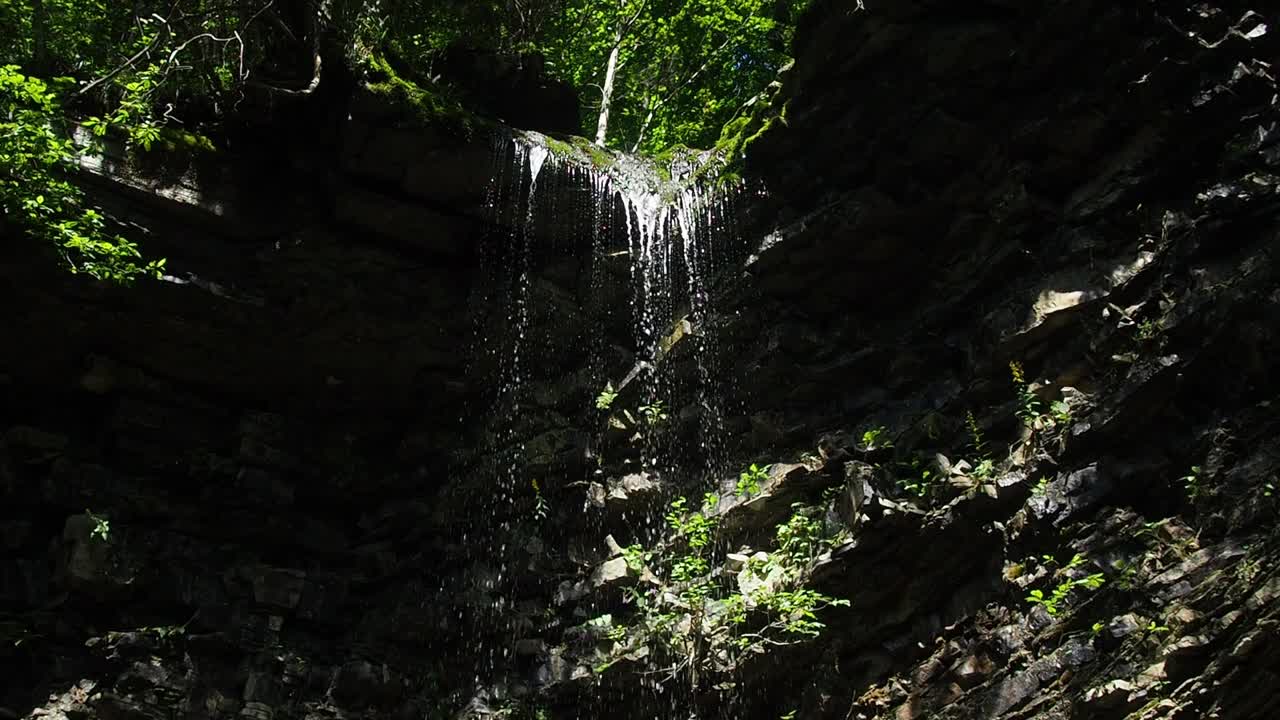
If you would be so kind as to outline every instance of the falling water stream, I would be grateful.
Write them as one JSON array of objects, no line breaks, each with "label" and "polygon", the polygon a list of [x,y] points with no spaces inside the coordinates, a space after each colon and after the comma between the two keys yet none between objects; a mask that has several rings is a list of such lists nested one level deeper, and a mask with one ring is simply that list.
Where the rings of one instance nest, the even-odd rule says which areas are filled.
[{"label": "falling water stream", "polygon": [[[629,368],[611,365],[602,330],[592,326],[581,331],[582,355],[593,382],[603,380],[632,399],[635,406],[696,413],[696,443],[677,452],[647,444],[640,453],[638,470],[656,477],[679,473],[713,489],[726,467],[721,380],[716,344],[712,284],[727,246],[733,243],[736,188],[716,188],[666,179],[648,162],[623,156],[605,168],[554,152],[542,136],[527,134],[494,142],[491,179],[486,199],[492,231],[482,250],[483,284],[471,354],[491,370],[486,471],[493,491],[468,501],[473,519],[463,545],[476,548],[472,574],[491,607],[476,634],[480,661],[475,674],[478,703],[502,695],[491,688],[512,661],[511,649],[521,634],[511,611],[515,604],[510,581],[516,572],[512,507],[522,493],[541,491],[536,477],[528,477],[525,427],[532,358],[540,357],[530,333],[535,252],[543,246],[556,250],[589,248],[589,258],[580,260],[577,271],[584,276],[585,304],[606,313],[628,310],[632,356]],[[610,307],[603,290],[625,261],[627,308]],[[677,380],[664,361],[678,346],[696,369],[691,378]],[[651,536],[661,528],[656,517],[638,520]]]}]

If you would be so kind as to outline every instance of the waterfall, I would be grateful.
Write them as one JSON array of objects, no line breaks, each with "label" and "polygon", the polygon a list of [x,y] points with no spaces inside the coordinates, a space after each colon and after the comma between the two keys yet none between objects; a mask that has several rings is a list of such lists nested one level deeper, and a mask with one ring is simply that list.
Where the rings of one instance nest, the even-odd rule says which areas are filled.
[{"label": "waterfall", "polygon": [[532,256],[539,215],[539,181],[545,169],[555,171],[556,160],[543,145],[495,140],[485,205],[491,230],[481,244],[481,277],[473,301],[474,321],[468,374],[472,382],[490,387],[488,407],[479,411],[487,416],[488,437],[479,439],[480,474],[492,480],[486,492],[467,497],[465,503],[472,521],[462,523],[462,531],[473,567],[472,576],[483,579],[470,589],[486,597],[490,612],[474,628],[481,663],[475,678],[494,677],[508,659],[514,627],[508,618],[515,600],[508,596],[511,568],[512,507],[531,479],[522,476],[526,449],[519,421],[526,392]]},{"label": "waterfall", "polygon": [[[531,133],[496,141],[486,203],[490,230],[481,248],[481,287],[474,295],[473,383],[484,389],[487,419],[470,472],[486,477],[485,486],[466,498],[470,518],[461,522],[475,586],[461,590],[482,597],[483,617],[471,618],[477,658],[475,698],[501,698],[515,640],[521,636],[514,608],[523,544],[527,542],[530,496],[541,506],[545,479],[530,471],[530,436],[540,410],[530,390],[550,381],[538,344],[546,339],[529,335],[535,317],[546,318],[541,289],[532,285],[548,255],[569,255],[580,276],[578,302],[590,318],[614,318],[627,328],[627,341],[610,334],[613,322],[591,322],[578,333],[588,378],[598,385],[582,397],[586,417],[596,417],[595,394],[608,384],[625,398],[626,407],[614,409],[631,420],[643,441],[627,447],[626,468],[596,471],[605,475],[639,472],[662,481],[678,478],[681,486],[700,485],[697,496],[723,482],[727,465],[722,394],[724,381],[716,340],[715,282],[732,236],[737,187],[720,187],[666,178],[650,163],[623,156],[604,166],[563,151],[544,137]],[[633,541],[650,541],[662,527],[661,512],[629,519],[639,536]],[[693,439],[653,439],[677,434],[639,431],[663,422],[694,427]],[[602,454],[591,448],[588,452],[604,468]]]}]

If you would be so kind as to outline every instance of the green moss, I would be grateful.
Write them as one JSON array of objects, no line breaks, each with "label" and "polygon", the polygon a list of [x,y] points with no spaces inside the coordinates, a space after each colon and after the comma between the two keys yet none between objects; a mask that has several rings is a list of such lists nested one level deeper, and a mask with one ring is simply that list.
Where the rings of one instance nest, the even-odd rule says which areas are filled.
[{"label": "green moss", "polygon": [[737,116],[723,127],[720,138],[715,147],[716,152],[721,155],[730,163],[736,163],[741,161],[749,145],[756,140],[773,125],[775,117],[762,118],[758,113]]},{"label": "green moss", "polygon": [[740,146],[745,133],[752,122],[753,117],[749,115],[740,115],[731,119],[722,127],[720,135],[716,145],[717,150],[731,151],[736,149]]},{"label": "green moss", "polygon": [[786,125],[786,105],[778,108],[774,104],[759,102],[746,108],[723,126],[720,137],[714,149],[714,153],[719,161],[713,164],[718,168],[714,179],[717,184],[726,184],[740,179],[751,146],[762,137],[779,125]]},{"label": "green moss", "polygon": [[669,170],[671,166],[678,162],[695,162],[703,155],[703,151],[694,149],[682,144],[677,144],[666,149],[656,155],[652,158],[655,163],[665,170]]},{"label": "green moss", "polygon": [[442,88],[421,86],[399,75],[384,56],[373,55],[366,61],[367,81],[366,88],[373,95],[386,103],[397,111],[403,124],[410,126],[439,128],[470,138],[480,122],[476,116],[464,108],[459,101]]},{"label": "green moss", "polygon": [[587,138],[578,136],[571,136],[570,141],[579,151],[585,153],[590,159],[592,163],[596,168],[603,169],[612,166],[615,162],[614,156]]},{"label": "green moss", "polygon": [[566,142],[550,137],[545,137],[545,144],[552,154],[561,157],[573,157],[577,155],[574,146]]},{"label": "green moss", "polygon": [[588,163],[598,169],[605,169],[615,164],[615,158],[607,151],[601,148],[586,138],[578,136],[561,136],[565,139],[547,136],[543,136],[546,147],[554,154],[560,157],[574,159]]},{"label": "green moss", "polygon": [[210,163],[220,150],[209,136],[175,127],[164,127],[159,129],[159,135],[148,147],[135,143],[129,146],[128,153],[135,170],[140,172],[159,175],[190,169],[202,170],[211,167]]},{"label": "green moss", "polygon": [[189,153],[193,155],[217,152],[213,142],[208,136],[170,127],[160,129],[160,140],[151,147],[153,151],[158,150],[169,153]]}]

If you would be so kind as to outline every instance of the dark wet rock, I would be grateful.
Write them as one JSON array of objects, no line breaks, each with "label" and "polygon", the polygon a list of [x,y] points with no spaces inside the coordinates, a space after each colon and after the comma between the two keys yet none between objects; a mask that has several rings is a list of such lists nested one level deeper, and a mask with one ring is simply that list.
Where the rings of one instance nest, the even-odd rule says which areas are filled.
[{"label": "dark wet rock", "polygon": [[980,655],[971,655],[959,661],[952,671],[957,681],[964,687],[971,687],[981,683],[990,675],[994,668],[990,659]]},{"label": "dark wet rock", "polygon": [[1045,494],[1031,498],[1030,507],[1039,517],[1048,519],[1055,524],[1062,524],[1079,512],[1091,507],[1110,492],[1112,483],[1108,478],[1105,471],[1095,464],[1066,474],[1056,479],[1047,486]]},{"label": "dark wet rock", "polygon": [[306,573],[299,570],[268,568],[260,568],[251,572],[252,578],[254,599],[257,603],[287,610],[297,608],[306,584]]},{"label": "dark wet rock", "polygon": [[[491,227],[489,180],[513,151],[508,136],[461,139],[396,123],[366,92],[318,143],[299,127],[280,128],[200,167],[149,174],[111,147],[85,165],[92,201],[146,232],[147,250],[169,258],[170,278],[119,291],[54,272],[31,244],[15,240],[0,265],[0,298],[7,310],[0,370],[0,701],[15,716],[264,718],[493,716],[504,702],[529,697],[556,717],[652,718],[655,707],[710,717],[909,718],[1215,717],[1232,720],[1280,716],[1275,520],[1277,293],[1277,142],[1272,19],[1237,4],[990,3],[965,7],[921,0],[853,11],[849,3],[817,2],[797,32],[796,61],[764,102],[787,111],[749,144],[745,173],[769,192],[751,194],[734,240],[717,247],[712,330],[679,323],[659,372],[677,396],[668,435],[597,438],[596,379],[646,370],[632,352],[627,253],[602,259],[552,231],[580,199],[543,182],[523,304],[511,301],[510,217]],[[802,506],[836,537],[811,559],[813,588],[850,603],[820,612],[821,637],[744,658],[725,676],[670,676],[671,650],[573,630],[609,612],[613,631],[639,619],[619,590],[665,582],[669,568],[635,573],[620,545],[679,552],[661,517],[670,494],[729,488],[749,463],[773,464],[758,495],[720,497],[714,586],[749,591],[782,581],[743,573],[775,548],[777,528]],[[534,60],[458,56],[453,76],[509,121],[552,128],[569,115]],[[1044,407],[1062,399],[1071,417],[1023,423],[1009,380],[1009,360],[1021,361]],[[530,310],[518,368],[504,334],[515,307]],[[1098,574],[1102,585],[1070,588],[1054,612],[1025,598]],[[698,430],[722,412],[723,434],[704,446]],[[701,372],[718,380],[714,397],[689,394]],[[862,442],[864,432],[883,425],[896,446]],[[927,471],[943,479],[920,492],[906,488]],[[502,396],[518,371],[526,394]],[[104,540],[86,510],[111,522]],[[687,457],[697,473],[660,463]]]},{"label": "dark wet rock", "polygon": [[618,557],[607,561],[593,571],[590,578],[592,589],[598,591],[606,588],[617,587],[626,582],[634,579],[630,572],[625,558]]}]

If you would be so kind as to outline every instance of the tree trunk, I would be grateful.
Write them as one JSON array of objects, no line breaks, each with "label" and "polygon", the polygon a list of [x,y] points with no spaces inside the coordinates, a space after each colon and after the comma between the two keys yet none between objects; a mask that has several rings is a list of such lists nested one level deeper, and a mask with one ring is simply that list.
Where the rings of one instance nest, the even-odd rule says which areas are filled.
[{"label": "tree trunk", "polygon": [[32,16],[31,21],[33,45],[32,70],[34,74],[43,74],[49,70],[48,63],[49,63],[47,46],[47,19],[43,0],[32,0]]},{"label": "tree trunk", "polygon": [[607,61],[605,77],[602,86],[602,93],[595,140],[596,145],[603,147],[606,143],[610,111],[612,102],[622,38],[622,27],[620,23]]}]

